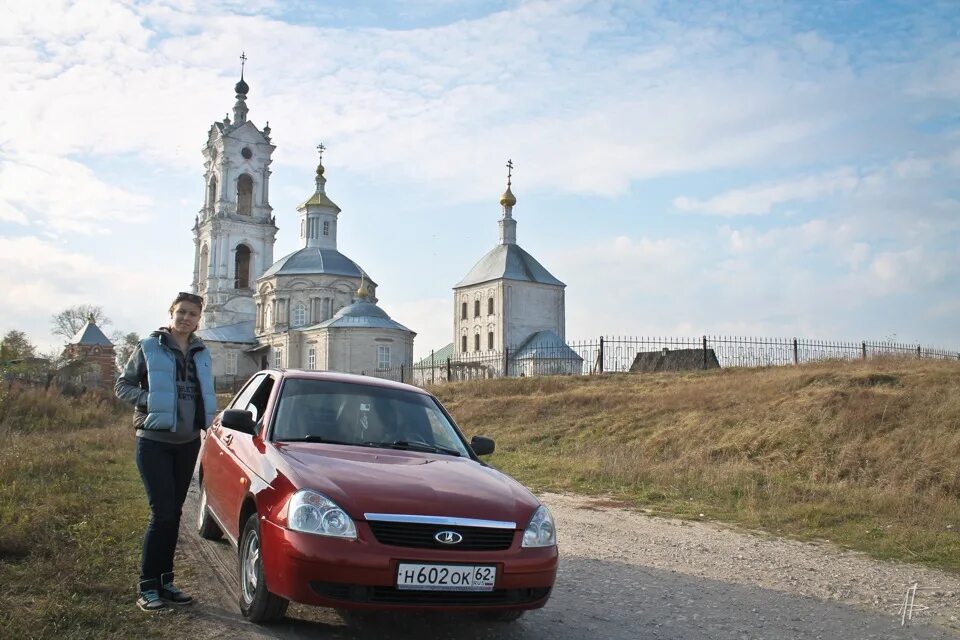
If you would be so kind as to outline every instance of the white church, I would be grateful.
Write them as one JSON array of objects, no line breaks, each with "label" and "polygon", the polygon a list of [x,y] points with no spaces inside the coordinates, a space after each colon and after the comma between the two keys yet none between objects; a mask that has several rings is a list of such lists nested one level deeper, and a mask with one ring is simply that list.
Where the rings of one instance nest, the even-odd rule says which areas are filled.
[{"label": "white church", "polygon": [[[549,375],[582,373],[583,359],[565,343],[565,285],[517,243],[517,221],[512,217],[517,200],[512,191],[512,161],[508,161],[507,187],[500,199],[499,240],[454,287],[453,331],[454,341],[415,364],[417,382],[430,382],[438,379],[519,375]],[[458,371],[446,371],[447,359],[456,364]]]},{"label": "white church", "polygon": [[213,355],[214,375],[221,386],[229,386],[264,367],[315,369],[396,377],[402,365],[410,372],[415,333],[393,319],[377,305],[376,284],[360,266],[338,250],[337,224],[341,209],[327,196],[321,145],[314,192],[298,207],[301,249],[274,261],[273,250],[278,227],[269,202],[270,166],[275,145],[271,143],[269,123],[261,130],[248,119],[246,100],[249,88],[242,75],[235,87],[236,98],[232,120],[228,116],[211,126],[203,151],[204,161],[205,199],[194,226],[195,257],[192,290],[206,299],[198,334],[205,342]]}]

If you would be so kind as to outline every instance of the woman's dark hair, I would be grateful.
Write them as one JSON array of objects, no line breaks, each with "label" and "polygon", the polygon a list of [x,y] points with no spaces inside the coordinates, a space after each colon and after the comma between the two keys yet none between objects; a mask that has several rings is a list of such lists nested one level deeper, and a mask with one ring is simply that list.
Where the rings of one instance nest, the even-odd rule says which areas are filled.
[{"label": "woman's dark hair", "polygon": [[172,313],[177,304],[184,301],[197,305],[202,309],[204,305],[204,301],[201,296],[187,292],[179,292],[171,304],[169,310]]}]

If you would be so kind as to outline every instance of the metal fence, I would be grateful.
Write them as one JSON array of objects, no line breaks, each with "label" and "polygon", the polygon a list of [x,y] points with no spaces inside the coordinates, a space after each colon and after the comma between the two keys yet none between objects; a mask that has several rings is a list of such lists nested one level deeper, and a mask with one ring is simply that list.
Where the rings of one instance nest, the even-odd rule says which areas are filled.
[{"label": "metal fence", "polygon": [[576,341],[519,352],[513,350],[458,353],[454,357],[443,359],[429,357],[414,365],[409,372],[398,370],[391,377],[378,372],[370,374],[420,385],[475,379],[544,375],[586,375],[630,371],[639,354],[662,353],[681,350],[691,351],[691,369],[699,368],[696,354],[700,354],[705,369],[711,352],[722,368],[795,365],[826,360],[851,360],[881,357],[906,357],[924,359],[960,359],[960,352],[918,345],[884,341],[845,342],[794,338],[764,338],[717,336],[683,337],[604,337],[593,340]]}]

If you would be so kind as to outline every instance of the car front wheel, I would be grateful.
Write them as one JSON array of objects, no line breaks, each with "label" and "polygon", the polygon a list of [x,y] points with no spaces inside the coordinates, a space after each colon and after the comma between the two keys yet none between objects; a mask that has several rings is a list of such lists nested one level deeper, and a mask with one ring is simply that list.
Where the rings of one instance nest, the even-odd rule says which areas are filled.
[{"label": "car front wheel", "polygon": [[286,599],[269,592],[263,575],[262,562],[262,551],[258,515],[254,513],[247,520],[242,531],[239,553],[240,591],[240,608],[244,616],[252,622],[258,623],[276,621],[283,617],[289,603]]},{"label": "car front wheel", "polygon": [[219,540],[222,536],[222,531],[219,526],[210,514],[207,502],[207,495],[205,486],[201,483],[200,487],[198,512],[196,525],[198,533],[202,538],[209,540]]}]

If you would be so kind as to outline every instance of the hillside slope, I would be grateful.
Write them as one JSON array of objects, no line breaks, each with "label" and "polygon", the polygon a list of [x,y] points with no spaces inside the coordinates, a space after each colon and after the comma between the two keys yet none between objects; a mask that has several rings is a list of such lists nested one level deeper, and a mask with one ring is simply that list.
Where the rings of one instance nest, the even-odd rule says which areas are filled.
[{"label": "hillside slope", "polygon": [[690,373],[506,379],[444,385],[433,388],[468,436],[482,434],[497,439],[497,451],[488,461],[534,488],[609,495],[657,512],[727,521],[776,533],[828,539],[882,557],[919,561],[960,572],[960,362],[893,359],[760,369],[741,369]]}]

